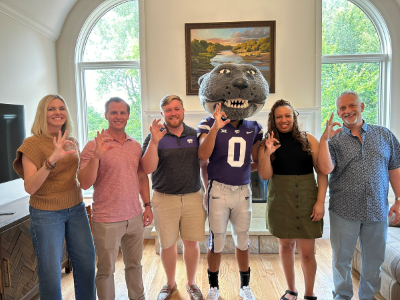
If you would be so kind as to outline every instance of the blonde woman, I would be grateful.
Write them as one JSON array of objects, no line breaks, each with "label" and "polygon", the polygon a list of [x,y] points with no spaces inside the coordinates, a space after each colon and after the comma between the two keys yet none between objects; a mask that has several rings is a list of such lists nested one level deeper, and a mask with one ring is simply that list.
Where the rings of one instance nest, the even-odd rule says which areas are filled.
[{"label": "blonde woman", "polygon": [[68,254],[72,263],[76,300],[96,300],[95,283],[95,254],[93,242],[82,194],[77,177],[77,173],[79,165],[79,151],[77,141],[69,135],[72,127],[71,121],[67,106],[63,98],[58,95],[47,95],[39,102],[34,122],[31,131],[33,135],[25,139],[22,145],[17,151],[17,157],[14,163],[14,168],[19,175],[23,179],[26,192],[30,194],[30,231],[34,249],[38,260],[37,270],[39,279],[40,299],[62,300],[61,287],[61,266],[64,238],[66,241]]}]

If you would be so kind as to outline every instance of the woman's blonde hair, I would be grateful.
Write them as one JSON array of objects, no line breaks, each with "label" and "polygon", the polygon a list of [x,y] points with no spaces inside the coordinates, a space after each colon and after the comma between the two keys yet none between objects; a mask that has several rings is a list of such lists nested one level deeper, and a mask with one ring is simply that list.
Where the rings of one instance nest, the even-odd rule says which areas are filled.
[{"label": "woman's blonde hair", "polygon": [[49,94],[51,95],[47,95],[41,99],[38,105],[34,121],[30,132],[34,135],[48,137],[52,137],[48,130],[47,115],[47,109],[49,104],[52,100],[57,99],[61,100],[64,104],[66,111],[66,120],[61,129],[63,135],[67,129],[67,138],[72,134],[73,126],[70,114],[66,103],[64,99],[59,95],[55,95]]}]

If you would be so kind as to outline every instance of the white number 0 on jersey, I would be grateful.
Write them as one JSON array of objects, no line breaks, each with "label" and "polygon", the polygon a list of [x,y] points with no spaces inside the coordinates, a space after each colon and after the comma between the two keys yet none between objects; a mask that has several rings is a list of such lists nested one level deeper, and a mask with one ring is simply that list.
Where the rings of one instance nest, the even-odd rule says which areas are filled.
[{"label": "white number 0 on jersey", "polygon": [[[228,149],[228,155],[227,162],[233,167],[240,167],[244,164],[246,148],[246,140],[245,140],[241,137],[233,137],[229,140]],[[236,161],[234,160],[235,144],[240,144],[240,153],[239,160]]]}]

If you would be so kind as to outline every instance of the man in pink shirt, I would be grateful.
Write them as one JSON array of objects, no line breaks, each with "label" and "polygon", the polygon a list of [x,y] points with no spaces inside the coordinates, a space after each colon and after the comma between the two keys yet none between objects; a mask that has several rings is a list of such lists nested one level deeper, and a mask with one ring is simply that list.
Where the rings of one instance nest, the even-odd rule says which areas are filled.
[{"label": "man in pink shirt", "polygon": [[[145,299],[142,277],[142,267],[141,263],[144,227],[151,224],[153,217],[150,205],[149,184],[148,178],[140,166],[140,160],[142,152],[140,144],[124,132],[129,118],[130,108],[128,104],[120,98],[115,97],[109,99],[105,105],[105,117],[108,121],[109,125],[108,129],[97,133],[97,137],[89,142],[82,151],[80,169],[78,176],[81,187],[86,190],[93,185],[94,189],[93,198],[93,230],[94,242],[98,260],[97,264],[96,285],[99,300],[115,300],[114,273],[116,259],[121,245],[125,269],[125,276],[129,299],[140,300]],[[144,213],[139,198],[139,192],[143,201]]]}]

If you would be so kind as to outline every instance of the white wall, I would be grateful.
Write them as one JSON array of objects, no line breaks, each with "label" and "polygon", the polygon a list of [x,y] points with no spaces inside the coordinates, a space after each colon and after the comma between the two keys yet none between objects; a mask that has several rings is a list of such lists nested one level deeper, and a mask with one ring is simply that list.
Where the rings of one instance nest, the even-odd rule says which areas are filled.
[{"label": "white wall", "polygon": [[[26,135],[30,136],[30,129],[34,119],[37,105],[41,98],[47,94],[53,93],[57,93],[57,76],[55,50],[55,42],[0,12],[0,67],[0,103],[20,104],[25,106],[25,115]],[[17,199],[26,195],[23,186],[23,181],[19,179],[6,183],[0,184],[0,204]]]}]

